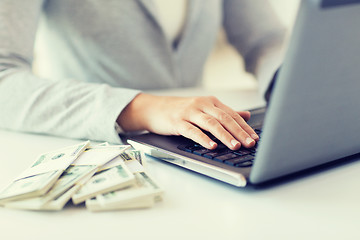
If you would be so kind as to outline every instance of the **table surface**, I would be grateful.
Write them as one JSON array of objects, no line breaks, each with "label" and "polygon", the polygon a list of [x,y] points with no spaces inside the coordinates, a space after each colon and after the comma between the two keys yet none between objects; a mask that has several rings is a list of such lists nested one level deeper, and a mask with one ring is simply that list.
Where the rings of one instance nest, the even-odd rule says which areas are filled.
[{"label": "table surface", "polygon": [[[24,211],[0,208],[0,239],[104,239],[108,237],[124,237],[132,239],[193,239],[198,238],[205,239],[359,239],[360,213],[360,161],[355,161],[298,178],[289,179],[262,189],[246,188],[237,188],[166,163],[148,158],[148,170],[165,191],[164,200],[149,209],[94,213],[87,211],[83,205],[79,206],[67,205],[64,210],[57,212],[46,212]],[[27,168],[40,153],[81,142],[76,140],[0,130],[0,188],[4,187],[23,170]],[[264,104],[254,91],[245,92],[233,90],[229,92],[221,92],[216,95],[227,104],[242,109]],[[192,95],[192,91],[185,91],[180,94]]]}]

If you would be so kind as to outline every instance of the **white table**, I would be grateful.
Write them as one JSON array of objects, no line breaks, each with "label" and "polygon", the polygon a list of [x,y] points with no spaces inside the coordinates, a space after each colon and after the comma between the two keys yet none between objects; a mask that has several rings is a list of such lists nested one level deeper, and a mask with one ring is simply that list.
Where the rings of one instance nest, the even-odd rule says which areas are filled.
[{"label": "white table", "polygon": [[[23,211],[0,208],[0,240],[15,239],[119,239],[263,239],[360,239],[360,233],[360,161],[352,163],[264,189],[256,190],[250,188],[240,189],[153,159],[148,159],[149,170],[157,181],[165,190],[164,200],[151,209],[96,213],[89,212],[83,207],[67,206],[64,210],[57,212],[41,212]],[[0,189],[32,163],[38,154],[80,142],[76,140],[12,132],[0,130]],[[258,105],[262,102],[253,91],[248,95],[234,91],[230,94],[219,93],[219,98],[242,108]],[[231,96],[246,100],[232,102]],[[249,99],[254,101],[250,104]]]}]

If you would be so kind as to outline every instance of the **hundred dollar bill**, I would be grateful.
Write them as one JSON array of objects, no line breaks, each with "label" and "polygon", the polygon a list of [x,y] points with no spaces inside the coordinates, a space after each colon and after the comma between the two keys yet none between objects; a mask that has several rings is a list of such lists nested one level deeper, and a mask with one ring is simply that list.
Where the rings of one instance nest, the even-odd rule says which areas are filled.
[{"label": "hundred dollar bill", "polygon": [[[80,169],[76,166],[72,166],[67,169],[65,173],[61,177],[58,182],[57,182],[58,186],[63,185],[67,183],[80,176],[82,176],[81,180],[78,181],[78,184],[73,185],[72,187],[68,189],[60,195],[52,199],[51,198],[43,197],[30,198],[22,200],[9,202],[5,203],[5,207],[10,208],[20,209],[27,210],[44,210],[48,211],[61,210],[64,206],[71,198],[72,195],[77,191],[78,191],[81,186],[81,184],[85,182],[94,174],[96,169],[86,174],[87,171],[86,166],[79,166],[84,169]],[[61,182],[61,184],[58,183]]]},{"label": "hundred dollar bill", "polygon": [[97,165],[99,168],[111,161],[117,157],[125,151],[128,147],[127,145],[120,145],[122,146],[118,146],[115,148],[89,148],[78,158],[74,164],[77,165]]},{"label": "hundred dollar bill", "polygon": [[126,165],[133,174],[140,172],[145,172],[145,168],[144,167],[141,163],[141,162],[137,160],[134,156],[134,155],[127,153],[129,152],[124,152],[118,157],[121,157],[124,161]]},{"label": "hundred dollar bill", "polygon": [[45,195],[43,197],[45,201],[49,201],[58,197],[61,195],[75,184],[85,177],[89,175],[90,173],[94,174],[96,172],[97,166],[95,165],[71,165],[62,175],[48,193]]},{"label": "hundred dollar bill", "polygon": [[53,171],[46,173],[39,174],[37,175],[12,182],[2,193],[0,196],[3,199],[0,199],[0,204],[3,205],[7,202],[21,199],[22,198],[27,198],[42,195],[50,188],[52,184],[54,184],[60,175],[61,175],[62,171],[58,170],[59,171]]},{"label": "hundred dollar bill", "polygon": [[[116,147],[107,149],[99,148],[88,148],[73,164],[74,169],[87,168],[83,175],[88,177],[92,177],[99,168],[116,157],[129,147],[126,145],[117,145]],[[82,176],[75,176],[72,181],[68,182],[65,184],[60,184],[58,188],[55,188],[50,191],[46,198],[51,199],[58,197],[62,193],[77,183],[82,179]],[[91,176],[89,176],[91,172]]]},{"label": "hundred dollar bill", "polygon": [[[99,172],[112,168],[121,164],[124,163],[127,167],[132,173],[145,171],[145,168],[140,163],[133,155],[128,153],[128,151],[125,151],[116,158],[99,168],[98,172]],[[144,161],[140,161],[143,162],[144,164]]]},{"label": "hundred dollar bill", "polygon": [[141,201],[141,199],[151,197],[154,199],[158,199],[162,197],[163,191],[153,180],[147,173],[143,172],[135,172],[134,175],[136,180],[136,184],[132,187],[121,190],[114,191],[109,193],[99,195],[96,197],[102,207],[110,208],[118,206],[121,204],[126,204],[137,201]]},{"label": "hundred dollar bill", "polygon": [[71,188],[85,177],[90,177],[95,174],[96,170],[102,165],[111,160],[123,152],[127,148],[125,147],[121,148],[115,148],[105,151],[97,149],[87,149],[67,168],[49,191],[45,194],[40,197],[31,198],[18,201],[14,203],[5,204],[5,207],[9,207],[16,208],[34,210],[42,210],[47,203],[53,200],[58,198],[69,189]]},{"label": "hundred dollar bill", "polygon": [[109,169],[99,172],[88,181],[72,198],[74,205],[82,202],[97,195],[105,193],[119,189],[131,186],[135,183],[135,179],[131,171],[129,171],[124,163],[118,163],[120,164]]},{"label": "hundred dollar bill", "polygon": [[105,170],[110,169],[119,165],[123,164],[125,161],[126,165],[128,165],[132,162],[135,162],[134,165],[138,166],[142,169],[140,170],[143,171],[143,169],[137,160],[133,155],[128,153],[128,150],[126,150],[126,151],[122,153],[116,158],[99,168],[98,172],[104,171]]},{"label": "hundred dollar bill", "polygon": [[73,187],[75,183],[87,176],[92,172],[93,175],[96,170],[96,166],[93,165],[89,166],[71,166],[65,170],[49,192],[44,195],[39,197],[29,198],[21,200],[16,201],[12,201],[5,203],[5,207],[29,210],[44,210],[46,205],[54,200],[59,198],[72,187]]},{"label": "hundred dollar bill", "polygon": [[16,201],[8,202],[3,205],[7,208],[20,209],[25,210],[29,210],[54,211],[61,210],[71,197],[81,186],[79,185],[75,185],[64,193],[58,197],[54,199],[49,202],[44,202],[44,199],[40,197],[33,198]]},{"label": "hundred dollar bill", "polygon": [[146,169],[147,166],[146,159],[144,152],[137,150],[128,150],[125,152],[131,156],[131,157],[135,159]]},{"label": "hundred dollar bill", "polygon": [[104,194],[101,194],[96,197],[97,202],[101,205],[102,208],[109,209],[116,208],[116,209],[120,208],[120,205],[127,204],[131,202],[141,202],[142,199],[150,198],[154,201],[160,201],[162,198],[163,191],[149,176],[145,171],[144,167],[139,163],[141,162],[135,159],[135,154],[129,154],[128,151],[125,151],[117,158],[108,164],[103,167],[105,167],[111,164],[115,164],[123,162],[134,175],[136,181],[134,186],[120,190]]},{"label": "hundred dollar bill", "polygon": [[43,206],[42,206],[40,210],[51,211],[58,211],[64,208],[64,207],[69,200],[70,200],[74,193],[78,191],[79,190],[81,186],[79,185],[75,185],[69,189],[64,193],[58,197],[47,203]]},{"label": "hundred dollar bill", "polygon": [[115,206],[102,206],[96,198],[87,199],[85,203],[86,203],[86,208],[91,211],[95,212],[102,211],[122,210],[130,209],[149,208],[153,206],[154,204],[154,198],[152,197],[148,197],[146,198],[142,198],[141,201],[136,201],[124,204],[120,204]]},{"label": "hundred dollar bill", "polygon": [[91,143],[88,148],[99,147],[103,146],[107,146],[111,145],[107,142],[101,142],[103,143],[99,143],[95,144]]},{"label": "hundred dollar bill", "polygon": [[46,193],[53,185],[61,175],[66,168],[83,152],[89,143],[89,141],[83,143],[61,149],[43,154],[40,155],[30,168],[26,170],[21,174],[0,193],[0,204],[10,201],[40,196]]},{"label": "hundred dollar bill", "polygon": [[41,210],[61,210],[65,205],[71,198],[81,187],[84,183],[85,183],[93,176],[94,172],[90,172],[90,173],[78,182],[72,187],[60,196],[47,203],[43,206]]},{"label": "hundred dollar bill", "polygon": [[97,173],[99,173],[115,167],[122,164],[123,162],[124,164],[124,162],[121,157],[120,158],[119,156],[115,158],[109,162],[100,167],[97,171]]},{"label": "hundred dollar bill", "polygon": [[89,147],[89,149],[108,150],[119,149],[123,150],[128,149],[132,146],[128,145],[110,145],[107,143],[104,143],[95,145]]}]

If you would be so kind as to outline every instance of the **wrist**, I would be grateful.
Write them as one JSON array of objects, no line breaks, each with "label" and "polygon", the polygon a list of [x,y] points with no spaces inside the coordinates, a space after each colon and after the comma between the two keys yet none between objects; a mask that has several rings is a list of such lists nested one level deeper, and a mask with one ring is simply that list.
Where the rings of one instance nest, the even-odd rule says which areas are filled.
[{"label": "wrist", "polygon": [[126,132],[135,131],[139,131],[148,130],[146,117],[147,117],[150,111],[149,105],[150,106],[154,107],[156,96],[150,95],[151,94],[140,93],[125,107],[117,118],[117,122],[122,129]]}]

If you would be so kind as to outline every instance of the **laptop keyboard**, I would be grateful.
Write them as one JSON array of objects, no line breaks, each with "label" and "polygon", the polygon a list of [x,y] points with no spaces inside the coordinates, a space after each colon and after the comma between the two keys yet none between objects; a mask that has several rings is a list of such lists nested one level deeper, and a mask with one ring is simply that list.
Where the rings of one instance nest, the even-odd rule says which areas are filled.
[{"label": "laptop keyboard", "polygon": [[[252,148],[245,148],[241,147],[240,149],[236,150],[232,150],[230,149],[214,137],[210,136],[211,139],[217,142],[218,146],[216,149],[212,150],[207,149],[196,143],[191,144],[187,145],[182,145],[178,146],[178,149],[197,155],[219,162],[233,166],[241,168],[250,167],[253,165],[253,160],[254,160],[258,144],[257,144]],[[261,130],[255,128],[255,132],[261,137]]]}]

